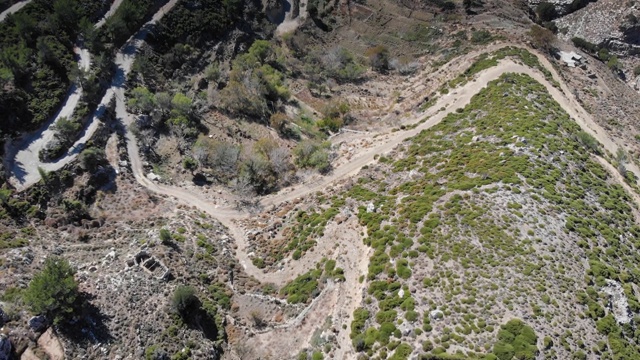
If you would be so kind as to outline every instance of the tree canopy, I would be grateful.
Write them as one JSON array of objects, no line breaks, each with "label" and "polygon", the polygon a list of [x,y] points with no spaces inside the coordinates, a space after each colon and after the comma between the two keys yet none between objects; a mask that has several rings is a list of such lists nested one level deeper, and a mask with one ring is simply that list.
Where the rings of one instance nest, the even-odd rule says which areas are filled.
[{"label": "tree canopy", "polygon": [[75,271],[66,259],[55,257],[50,257],[46,259],[43,270],[35,275],[24,294],[24,298],[25,302],[30,308],[33,313],[45,315],[56,324],[58,324],[69,318],[73,313],[75,309],[75,304],[78,298],[78,284],[74,277]]}]

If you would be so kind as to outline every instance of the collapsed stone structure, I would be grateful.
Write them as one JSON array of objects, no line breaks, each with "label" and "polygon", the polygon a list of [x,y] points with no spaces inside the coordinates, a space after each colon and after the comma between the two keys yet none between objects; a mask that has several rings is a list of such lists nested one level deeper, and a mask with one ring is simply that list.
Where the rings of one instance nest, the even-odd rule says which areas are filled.
[{"label": "collapsed stone structure", "polygon": [[169,268],[161,261],[155,257],[151,255],[145,250],[141,250],[126,262],[128,267],[137,266],[141,267],[144,271],[152,275],[159,280],[169,280],[171,276],[171,272]]}]

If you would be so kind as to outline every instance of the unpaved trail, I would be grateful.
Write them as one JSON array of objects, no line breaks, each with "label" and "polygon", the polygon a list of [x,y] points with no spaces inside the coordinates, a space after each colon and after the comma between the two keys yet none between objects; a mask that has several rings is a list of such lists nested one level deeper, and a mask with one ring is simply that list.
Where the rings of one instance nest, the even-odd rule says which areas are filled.
[{"label": "unpaved trail", "polygon": [[[583,130],[594,136],[608,152],[615,154],[619,147],[580,105],[548,61],[541,55],[532,51],[560,84],[560,90],[552,86],[540,72],[508,59],[501,60],[498,65],[482,71],[473,80],[441,97],[425,113],[415,114],[403,123],[408,124],[427,119],[411,130],[380,134],[377,145],[365,149],[343,166],[338,167],[329,175],[312,184],[298,186],[262,199],[261,206],[266,207],[279,204],[325,188],[338,180],[353,176],[364,166],[374,161],[374,156],[387,153],[404,140],[436,125],[450,113],[469,104],[471,98],[490,82],[507,73],[527,74],[545,87],[549,93],[580,126]],[[341,253],[338,247],[338,259],[345,270],[346,282],[339,284],[333,284],[308,309],[304,318],[273,331],[259,335],[254,341],[269,346],[274,337],[291,337],[289,352],[294,353],[307,344],[313,331],[321,324],[321,319],[331,315],[338,318],[349,319],[354,309],[359,306],[364,285],[357,281],[358,274],[367,273],[368,250],[357,235],[357,241],[352,242],[353,248]],[[209,214],[228,228],[237,245],[236,256],[245,269],[246,273],[262,282],[281,284],[312,267],[323,253],[319,251],[309,252],[300,260],[279,272],[265,273],[253,265],[247,251],[247,238],[233,221],[249,215],[229,207],[220,207],[208,202],[200,195],[181,188],[154,183],[145,177],[136,140],[132,132],[128,130],[126,134],[128,152],[134,177],[138,183],[156,193],[169,196]],[[126,111],[123,84],[137,51],[148,30],[145,26],[118,54],[116,60],[120,70],[105,98],[116,97],[116,115],[129,129],[134,117]],[[338,335],[340,358],[355,357],[348,334],[341,331]],[[152,22],[156,21],[178,1],[173,0],[157,13]],[[631,163],[628,169],[640,178],[640,170]],[[342,234],[337,234],[336,243],[341,244]],[[501,46],[485,48],[485,51],[495,50]],[[627,190],[637,199],[631,188],[627,186]],[[424,94],[413,94],[414,98]],[[607,168],[611,173],[611,164]]]},{"label": "unpaved trail", "polygon": [[95,27],[98,28],[102,27],[106,22],[107,19],[112,16],[124,0],[114,0],[110,8],[101,20],[96,23]]},{"label": "unpaved trail", "polygon": [[[334,170],[333,173],[312,184],[299,185],[292,190],[265,197],[261,202],[262,206],[267,207],[289,201],[313,192],[322,190],[335,181],[354,175],[364,166],[374,161],[374,156],[387,153],[405,139],[417,135],[420,131],[428,129],[442,121],[449,113],[467,105],[475,95],[491,81],[507,73],[518,73],[527,74],[544,86],[550,94],[586,132],[593,134],[603,145],[606,149],[615,153],[617,146],[604,132],[592,129],[600,129],[590,116],[584,116],[584,110],[580,111],[580,105],[567,99],[564,94],[545,79],[544,75],[538,71],[505,58],[495,66],[480,72],[475,79],[441,97],[426,113],[418,115],[417,118],[428,118],[414,129],[383,135],[382,142],[378,145],[364,150],[356,157],[346,164]],[[248,274],[261,281],[271,281],[279,277],[290,277],[291,275],[282,272],[267,274],[252,264],[246,250],[248,244],[246,238],[231,220],[246,217],[247,213],[242,213],[232,208],[222,208],[212,205],[204,200],[198,195],[184,189],[154,183],[144,176],[136,142],[131,132],[127,132],[127,145],[135,178],[142,185],[158,193],[174,197],[183,202],[196,207],[214,217],[228,227],[238,246],[236,256]],[[130,119],[123,100],[118,102],[117,116],[126,119]],[[630,166],[629,170],[638,176],[640,172]],[[446,111],[440,111],[440,107],[445,107]]]},{"label": "unpaved trail", "polygon": [[[593,135],[608,152],[616,153],[618,146],[595,122],[573,97],[551,65],[544,57],[536,53],[542,64],[551,71],[554,77],[561,85],[561,89],[555,88],[539,71],[507,59],[500,60],[498,65],[485,70],[476,75],[475,79],[441,97],[423,114],[416,115],[411,122],[427,119],[413,129],[383,135],[383,142],[376,146],[363,150],[360,155],[344,165],[334,170],[332,174],[312,184],[298,186],[290,190],[265,197],[260,201],[263,207],[273,206],[325,188],[335,181],[354,175],[364,166],[374,161],[374,156],[389,152],[405,139],[416,135],[421,131],[428,129],[440,122],[450,113],[469,104],[472,97],[494,80],[507,73],[519,73],[528,75],[545,87],[549,93],[580,126],[583,130]],[[302,322],[257,335],[250,342],[262,349],[278,349],[278,355],[283,355],[283,347],[273,347],[275,339],[287,338],[287,352],[292,356],[308,344],[313,332],[322,322],[323,317],[333,315],[338,318],[349,319],[355,308],[359,306],[361,299],[357,297],[364,287],[354,278],[356,274],[365,273],[368,256],[347,256],[346,263],[353,265],[344,273],[350,275],[338,289],[329,289],[313,302]],[[280,284],[287,279],[300,274],[303,270],[293,267],[274,273],[265,273],[252,264],[247,252],[247,239],[232,220],[242,218],[248,215],[231,208],[222,208],[212,205],[197,195],[185,189],[157,184],[147,179],[144,175],[136,141],[132,133],[127,131],[127,147],[135,178],[140,184],[157,193],[174,197],[211,215],[227,227],[237,243],[236,256],[248,274],[263,282],[271,282]],[[338,334],[339,358],[355,357],[349,337],[344,330]],[[118,97],[117,111],[119,117],[125,120],[125,124],[130,125],[133,118],[127,113],[123,97]],[[306,254],[298,263],[314,264],[311,258],[322,254],[320,250],[313,255]],[[629,170],[640,176],[638,169],[630,166]],[[634,194],[631,188],[627,186],[626,190]]]},{"label": "unpaved trail", "polygon": [[[38,166],[48,171],[56,170],[65,165],[56,168],[40,161],[38,156],[40,152],[49,142],[53,140],[55,133],[54,126],[57,121],[62,118],[71,118],[76,107],[82,96],[82,89],[74,84],[70,89],[67,97],[62,107],[52,119],[38,131],[31,134],[9,148],[6,159],[14,159],[10,165],[13,175],[9,180],[16,188],[20,190],[28,187],[40,180],[40,175],[38,171]],[[76,47],[74,51],[79,58],[78,65],[81,69],[88,70],[90,65],[90,55],[87,50]]]},{"label": "unpaved trail", "polygon": [[[117,69],[111,84],[91,118],[88,122],[80,138],[76,140],[72,147],[60,158],[53,162],[40,162],[38,155],[40,150],[44,148],[48,142],[52,140],[55,133],[53,126],[61,117],[70,118],[83,92],[74,85],[63,107],[49,123],[39,131],[32,134],[15,145],[7,152],[8,167],[13,171],[9,181],[17,190],[23,190],[38,182],[41,177],[38,169],[40,168],[46,171],[56,171],[71,162],[83,150],[86,143],[101,124],[101,119],[109,104],[114,96],[124,97],[123,87],[127,76],[131,69],[136,54],[150,30],[152,25],[159,21],[179,0],[171,0],[154,14],[151,20],[142,26],[140,30],[129,39],[116,55],[115,62]],[[77,53],[80,57],[79,66],[90,66],[89,51],[77,49]]]},{"label": "unpaved trail", "polygon": [[[276,35],[281,35],[292,32],[297,29],[302,22],[306,19],[307,15],[306,9],[308,0],[285,0],[289,5],[289,11],[286,12],[283,22],[279,24],[275,31]],[[299,8],[298,15],[294,17],[294,2],[297,2]]]},{"label": "unpaved trail", "polygon": [[30,0],[25,0],[17,3],[8,8],[0,14],[0,22],[5,21],[6,17],[18,11],[32,1]]},{"label": "unpaved trail", "polygon": [[[294,358],[302,348],[307,347],[316,333],[321,330],[336,337],[340,346],[336,348],[334,358],[339,359],[354,358],[356,354],[350,345],[350,326],[352,314],[362,301],[365,284],[358,281],[359,277],[367,273],[371,248],[365,245],[362,240],[360,234],[363,230],[359,224],[356,217],[352,216],[348,221],[339,225],[335,224],[328,229],[325,236],[320,240],[330,244],[336,251],[330,256],[326,250],[315,248],[312,254],[308,252],[304,258],[297,262],[315,267],[315,263],[322,257],[336,259],[336,266],[344,269],[345,282],[337,282],[330,281],[321,294],[299,315],[294,319],[283,325],[275,326],[272,330],[254,335],[246,340],[248,347],[253,350],[255,358],[270,358]],[[328,318],[332,319],[330,326],[325,322]]]}]

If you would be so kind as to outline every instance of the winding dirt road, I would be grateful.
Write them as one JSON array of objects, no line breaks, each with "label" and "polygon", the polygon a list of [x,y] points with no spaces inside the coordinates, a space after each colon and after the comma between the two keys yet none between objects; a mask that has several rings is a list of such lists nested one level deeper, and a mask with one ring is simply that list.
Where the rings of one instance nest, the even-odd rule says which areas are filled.
[{"label": "winding dirt road", "polygon": [[[335,169],[333,173],[310,185],[303,185],[263,198],[260,204],[265,207],[279,204],[325,188],[335,181],[355,175],[363,166],[373,162],[375,155],[387,153],[404,140],[439,123],[450,113],[469,104],[471,98],[490,82],[507,73],[519,73],[528,75],[543,85],[549,93],[585,131],[594,136],[609,153],[615,153],[619,147],[580,105],[571,94],[551,65],[544,57],[538,54],[541,63],[551,71],[556,81],[561,82],[561,89],[555,88],[539,71],[507,59],[501,60],[497,66],[482,71],[472,81],[442,97],[425,114],[416,114],[412,122],[428,119],[411,130],[382,134],[383,142],[376,146],[365,150],[345,165]],[[293,355],[308,344],[311,335],[325,317],[331,316],[340,320],[342,324],[336,324],[338,329],[343,324],[350,325],[353,310],[360,304],[363,287],[357,280],[358,276],[366,273],[369,251],[358,237],[353,241],[345,241],[338,235],[333,244],[350,243],[354,248],[344,252],[338,259],[338,265],[344,267],[348,276],[345,282],[326,291],[310,306],[305,318],[307,322],[293,323],[266,333],[262,333],[249,340],[254,347],[268,351],[274,347],[274,338],[285,339],[289,355]],[[249,215],[232,208],[222,208],[208,202],[198,195],[182,188],[158,184],[145,177],[136,141],[132,132],[126,131],[127,147],[134,176],[139,183],[154,192],[175,198],[180,202],[193,206],[207,213],[227,226],[237,245],[236,256],[248,274],[263,282],[269,282],[281,285],[312,268],[326,253],[321,250],[309,252],[299,261],[289,263],[278,272],[265,273],[251,263],[246,237],[232,220],[244,218]],[[338,354],[346,358],[354,356],[347,331],[340,330],[337,336],[339,345]],[[118,96],[117,115],[129,126],[134,119],[127,112],[123,96]],[[606,167],[617,181],[622,181],[610,164]],[[637,201],[638,195],[622,182],[623,186]],[[629,165],[629,170],[640,177],[637,167]]]},{"label": "winding dirt road", "polygon": [[[55,132],[53,128],[58,120],[63,117],[71,117],[82,95],[82,89],[73,85],[63,107],[42,129],[8,147],[5,166],[10,169],[12,174],[8,181],[18,190],[23,190],[38,182],[41,178],[38,168],[48,171],[56,171],[73,161],[84,148],[86,143],[93,135],[100,125],[105,111],[114,96],[124,98],[123,88],[134,61],[136,54],[153,25],[158,22],[179,0],[171,0],[154,14],[151,20],[144,24],[140,30],[129,39],[116,55],[115,62],[117,69],[111,84],[85,128],[82,135],[62,157],[52,162],[43,162],[39,160],[39,152],[53,139]],[[87,70],[90,65],[90,55],[87,49],[75,48],[79,58],[79,66]],[[116,0],[107,14],[108,17],[113,14],[123,0]],[[96,24],[97,29],[105,23],[105,18]]]},{"label": "winding dirt road", "polygon": [[[355,175],[364,166],[374,162],[374,156],[387,153],[404,140],[436,125],[450,113],[469,104],[471,98],[490,82],[507,73],[519,73],[528,75],[543,85],[549,93],[580,126],[599,141],[607,152],[615,154],[619,147],[582,107],[545,57],[528,48],[536,55],[545,68],[549,70],[560,85],[560,89],[554,87],[540,72],[509,59],[503,59],[494,67],[485,70],[476,75],[475,79],[441,97],[424,113],[416,113],[402,123],[409,124],[427,119],[411,130],[383,133],[377,137],[378,144],[361,152],[347,163],[337,168],[329,175],[312,184],[302,185],[265,197],[260,201],[263,208],[275,205],[324,189],[334,182]],[[245,218],[248,214],[229,207],[220,207],[206,201],[201,195],[182,188],[158,184],[148,179],[145,175],[136,140],[129,128],[135,118],[127,112],[123,85],[137,52],[149,28],[145,26],[119,51],[116,61],[120,69],[102,102],[106,104],[114,95],[116,100],[116,115],[126,126],[127,149],[133,174],[137,182],[151,191],[163,195],[173,197],[182,203],[193,206],[217,219],[228,228],[237,245],[236,256],[248,275],[262,282],[269,282],[281,285],[311,268],[325,255],[320,251],[308,252],[300,261],[292,262],[276,273],[266,273],[253,265],[249,256],[247,238],[233,220]],[[349,324],[353,307],[360,305],[363,284],[357,282],[358,275],[366,273],[369,251],[359,238],[349,242],[355,247],[338,254],[338,265],[345,268],[346,281],[325,291],[316,302],[325,305],[312,307],[307,313],[308,319],[320,319],[332,315],[341,318],[344,324]],[[301,331],[300,326],[310,327],[301,323],[278,329],[278,337],[305,333],[296,337],[299,347],[305,346],[310,332]],[[338,336],[341,356],[352,356],[348,334],[340,332]],[[171,0],[148,24],[158,21],[178,0]],[[633,164],[627,164],[628,169],[640,179],[640,170]],[[607,168],[619,183],[621,178],[615,176],[615,170],[609,164]],[[637,200],[638,196],[627,185],[625,189]],[[254,341],[263,343],[267,335],[260,335]],[[455,59],[449,66],[461,67]],[[486,48],[493,50],[512,44]],[[342,239],[337,235],[334,243],[339,244]],[[414,93],[416,100],[424,94]],[[26,189],[31,183],[20,183]],[[89,127],[97,121],[95,115]],[[289,349],[293,353],[299,349]]]},{"label": "winding dirt road", "polygon": [[[516,73],[527,74],[544,86],[550,94],[581,127],[585,131],[593,135],[608,152],[615,153],[618,147],[607,135],[580,106],[577,102],[566,97],[564,93],[546,80],[543,74],[536,70],[508,59],[503,59],[497,65],[481,72],[473,80],[441,97],[432,107],[423,114],[418,115],[415,120],[426,118],[428,119],[413,129],[384,134],[384,142],[374,147],[365,150],[346,164],[336,169],[329,175],[314,183],[306,185],[298,185],[292,189],[264,197],[261,201],[262,207],[270,207],[324,189],[334,182],[355,175],[364,166],[374,162],[374,155],[382,155],[389,152],[405,139],[413,136],[439,123],[450,113],[469,104],[471,98],[490,82],[507,73]],[[139,183],[154,192],[175,198],[182,203],[196,207],[212,216],[228,227],[238,246],[236,256],[248,274],[263,282],[281,283],[283,278],[289,279],[301,273],[289,273],[286,268],[276,273],[265,273],[260,269],[253,265],[247,251],[248,243],[245,237],[232,220],[246,218],[248,214],[229,207],[219,207],[208,202],[199,195],[185,189],[156,183],[148,179],[144,174],[138,147],[133,134],[129,130],[126,135],[128,152],[134,176]],[[127,113],[124,98],[118,95],[117,116],[125,120],[126,125],[132,124],[132,116]],[[300,263],[306,263],[310,270],[316,263],[303,258]],[[629,166],[629,170],[640,177],[637,167]],[[558,80],[557,73],[553,76]],[[440,111],[443,106],[446,110]]]}]

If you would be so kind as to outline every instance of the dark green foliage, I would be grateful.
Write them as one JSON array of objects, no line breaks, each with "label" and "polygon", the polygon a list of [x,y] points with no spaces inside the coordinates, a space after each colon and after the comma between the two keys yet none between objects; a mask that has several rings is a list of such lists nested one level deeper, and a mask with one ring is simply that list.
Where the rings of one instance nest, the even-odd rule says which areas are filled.
[{"label": "dark green foliage", "polygon": [[234,0],[208,0],[200,1],[188,0],[179,2],[162,20],[158,26],[158,30],[150,40],[159,52],[166,53],[178,43],[193,45],[199,45],[218,38],[242,15],[244,3],[251,3],[250,1]]},{"label": "dark green foliage", "polygon": [[591,53],[596,53],[598,49],[598,45],[591,43],[586,40],[582,38],[577,37],[573,37],[571,40],[575,46],[580,48]]},{"label": "dark green foliage", "polygon": [[484,6],[484,2],[481,0],[463,0],[463,6],[467,14],[475,14],[475,12],[477,8],[481,8]]},{"label": "dark green foliage", "polygon": [[584,131],[580,130],[582,131],[577,132],[576,137],[577,141],[581,143],[587,150],[597,155],[600,154],[600,145],[596,139],[592,136]]},{"label": "dark green foliage", "polygon": [[75,304],[78,298],[78,284],[74,277],[75,271],[68,262],[67,260],[56,257],[48,257],[45,262],[43,270],[35,275],[23,295],[24,301],[30,308],[33,313],[46,315],[48,319],[53,320],[54,324],[59,324],[69,319],[73,314],[76,308]]},{"label": "dark green foliage", "polygon": [[486,44],[492,41],[493,37],[490,32],[489,32],[485,30],[481,30],[477,31],[473,31],[472,34],[471,38],[471,42],[475,44]]},{"label": "dark green foliage", "polygon": [[145,18],[150,14],[151,6],[155,2],[152,0],[124,0],[116,11],[106,22],[102,29],[103,35],[103,42],[112,43],[116,48],[123,44],[129,37],[139,29],[144,22]]},{"label": "dark green foliage", "polygon": [[[34,0],[17,13],[9,17],[0,24],[0,122],[3,126],[2,131],[9,134],[16,131],[28,131],[37,128],[53,115],[67,91],[73,77],[71,73],[77,66],[73,58],[73,44],[81,31],[79,24],[89,24],[93,27],[92,22],[98,19],[108,7],[108,3],[90,0],[58,0],[54,1]],[[13,87],[4,87],[5,83],[13,83]]]},{"label": "dark green foliage", "polygon": [[274,103],[289,100],[290,92],[284,83],[284,74],[280,71],[284,69],[280,56],[272,44],[264,40],[256,40],[246,53],[238,56],[233,62],[228,85],[221,92],[222,103],[226,111],[256,118],[266,121],[271,116]]},{"label": "dark green foliage", "polygon": [[408,359],[411,354],[412,350],[411,346],[405,343],[401,343],[395,350],[394,354],[388,359],[393,360],[404,360]]},{"label": "dark green foliage", "polygon": [[330,168],[330,164],[327,151],[325,150],[329,147],[329,143],[319,143],[312,141],[306,140],[299,143],[294,150],[295,162],[299,167],[306,168],[314,168],[322,173],[327,172]]},{"label": "dark green foliage", "polygon": [[106,163],[106,156],[104,150],[94,147],[90,147],[84,150],[83,150],[79,157],[79,160],[82,168],[90,172],[94,172],[97,168],[99,166]]},{"label": "dark green foliage", "polygon": [[222,308],[227,310],[231,308],[231,298],[232,292],[222,283],[215,283],[207,287],[212,299],[216,304]]},{"label": "dark green foliage", "polygon": [[381,72],[388,70],[389,64],[389,52],[387,48],[383,46],[377,46],[368,49],[365,53],[369,60],[371,67],[375,70]]},{"label": "dark green foliage", "polygon": [[528,34],[531,39],[531,41],[535,48],[551,53],[554,48],[554,44],[557,39],[556,38],[553,31],[545,27],[534,24],[531,28]]},{"label": "dark green foliage", "polygon": [[5,232],[0,234],[0,249],[6,249],[23,247],[28,245],[28,241],[26,239],[17,237],[15,233],[11,232]]},{"label": "dark green foliage", "polygon": [[330,78],[342,83],[355,82],[360,81],[367,69],[361,64],[361,60],[347,49],[342,47],[337,47],[326,53],[313,52],[307,53],[304,59],[305,63],[305,71],[313,82],[319,83]]},{"label": "dark green foliage", "polygon": [[166,244],[171,244],[172,237],[170,231],[166,229],[162,228],[164,229],[160,229],[159,234],[160,239],[163,244],[168,245]]},{"label": "dark green foliage", "polygon": [[352,339],[356,337],[360,332],[364,331],[365,323],[370,317],[370,312],[363,308],[357,308],[354,312],[353,320],[351,324],[351,335],[350,335]]},{"label": "dark green foliage", "polygon": [[193,287],[185,285],[180,285],[176,287],[171,302],[172,309],[182,316],[183,318],[187,316],[189,312],[196,306],[199,305],[199,301],[196,295],[196,291]]},{"label": "dark green foliage", "polygon": [[323,273],[323,269],[315,269],[299,276],[280,290],[280,294],[287,296],[287,301],[292,304],[299,303],[305,303],[319,294],[318,282]]},{"label": "dark green foliage", "polygon": [[583,8],[590,3],[598,0],[573,0],[573,2],[569,5],[568,12],[569,13],[571,13]]},{"label": "dark green foliage", "polygon": [[525,324],[520,319],[513,319],[501,327],[498,333],[498,341],[493,348],[493,353],[501,360],[521,359],[526,360],[534,360],[538,352],[536,345],[537,337],[533,329]]},{"label": "dark green foliage", "polygon": [[540,22],[546,22],[554,20],[558,15],[554,4],[547,2],[541,2],[536,8],[536,13]]}]

